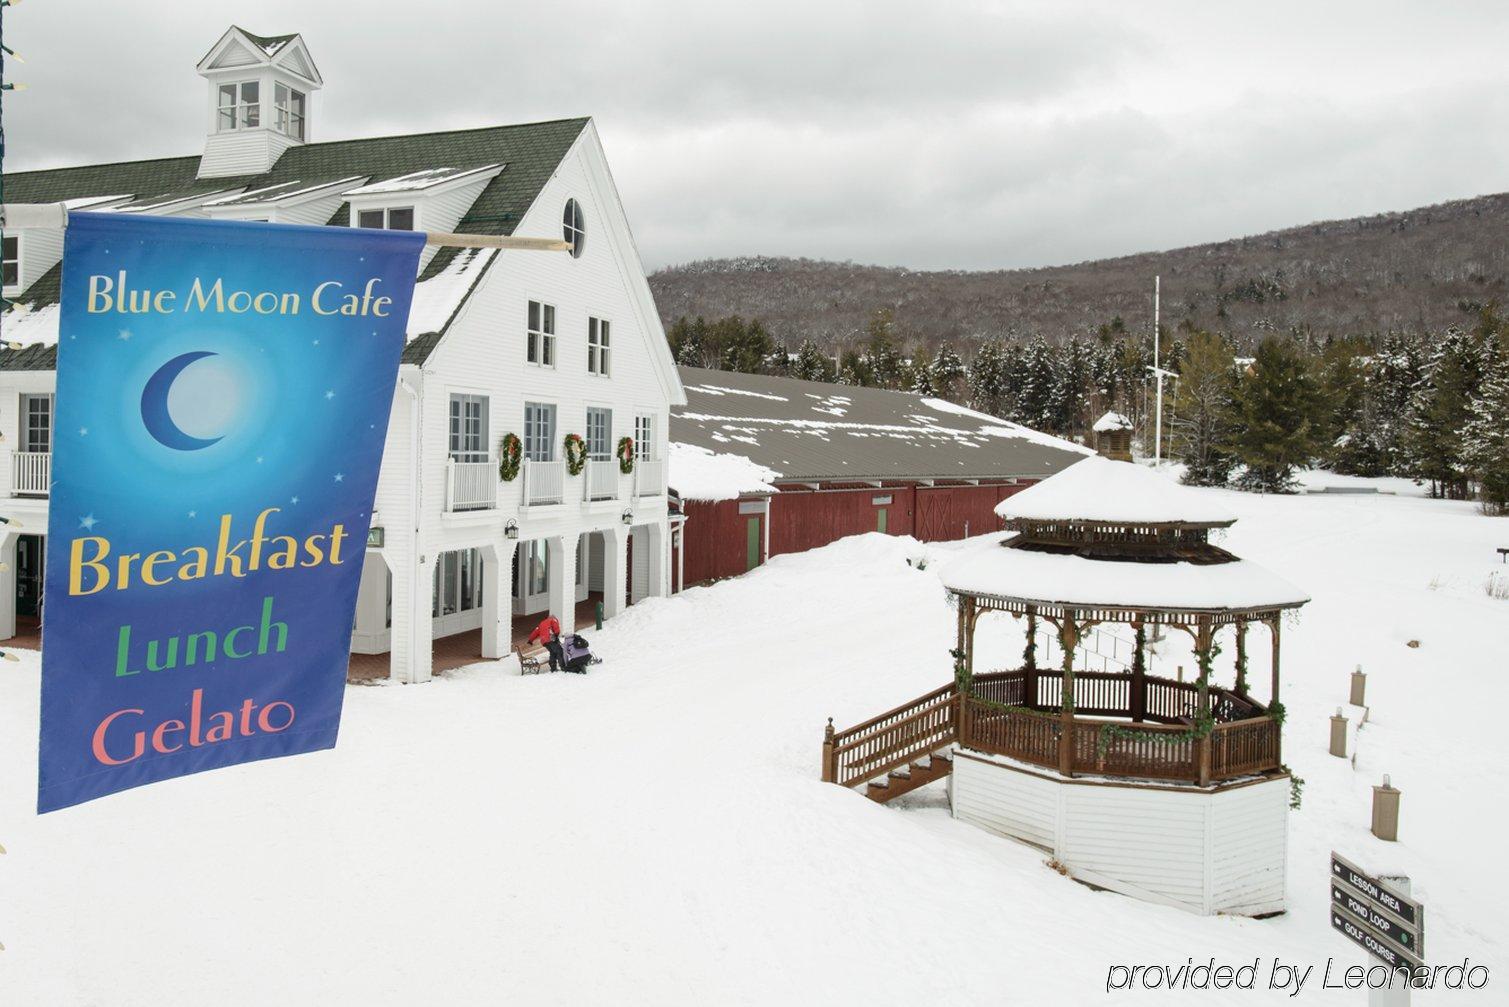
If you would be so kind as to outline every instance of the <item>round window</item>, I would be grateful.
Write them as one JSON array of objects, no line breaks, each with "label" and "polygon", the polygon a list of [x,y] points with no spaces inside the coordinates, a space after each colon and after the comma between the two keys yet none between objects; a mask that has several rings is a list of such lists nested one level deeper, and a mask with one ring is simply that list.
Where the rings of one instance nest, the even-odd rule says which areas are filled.
[{"label": "round window", "polygon": [[571,254],[573,258],[579,258],[584,250],[585,240],[585,222],[581,207],[573,197],[566,202],[563,214],[563,239],[572,244]]}]

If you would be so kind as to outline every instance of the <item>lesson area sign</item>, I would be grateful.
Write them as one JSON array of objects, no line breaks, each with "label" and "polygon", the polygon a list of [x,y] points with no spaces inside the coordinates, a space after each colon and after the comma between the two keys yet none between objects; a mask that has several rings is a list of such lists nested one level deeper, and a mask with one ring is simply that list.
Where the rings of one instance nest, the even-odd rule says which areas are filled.
[{"label": "lesson area sign", "polygon": [[1423,965],[1424,905],[1389,888],[1383,879],[1373,876],[1333,851],[1331,863],[1331,920],[1333,928],[1389,966],[1417,968]]},{"label": "lesson area sign", "polygon": [[149,783],[244,762],[330,748],[337,740],[356,593],[423,235],[415,233],[74,213],[65,234],[45,595],[38,811],[48,812]]}]

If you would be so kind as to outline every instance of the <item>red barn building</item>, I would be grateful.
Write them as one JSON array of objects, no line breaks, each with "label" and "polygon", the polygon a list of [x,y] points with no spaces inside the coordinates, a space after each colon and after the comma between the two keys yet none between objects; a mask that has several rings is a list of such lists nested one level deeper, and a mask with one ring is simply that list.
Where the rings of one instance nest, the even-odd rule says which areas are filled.
[{"label": "red barn building", "polygon": [[669,432],[671,505],[685,518],[675,539],[676,588],[743,573],[774,555],[808,550],[849,535],[870,532],[912,536],[925,541],[956,539],[1001,528],[993,509],[1002,499],[1076,462],[1090,452],[1084,447],[944,401],[909,393],[681,367],[688,405],[672,409]]}]

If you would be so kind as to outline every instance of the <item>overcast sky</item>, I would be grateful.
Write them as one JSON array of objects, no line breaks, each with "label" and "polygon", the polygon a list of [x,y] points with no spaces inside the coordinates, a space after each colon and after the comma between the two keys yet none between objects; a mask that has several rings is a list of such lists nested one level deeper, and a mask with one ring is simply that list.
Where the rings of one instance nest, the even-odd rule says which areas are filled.
[{"label": "overcast sky", "polygon": [[611,3],[431,0],[427,3],[137,0],[132,3],[40,1],[6,9],[6,42],[28,59],[6,71],[30,87],[5,99],[8,169],[198,153],[203,144],[205,86],[192,67],[231,22],[263,35],[301,31],[325,79],[311,118],[315,140],[475,126],[588,114],[595,117],[643,255],[651,268],[707,257],[755,254],[805,256],[927,268],[986,268],[1046,265],[1216,240],[1310,221],[1397,209],[1509,189],[1509,5],[1501,3],[1071,3],[974,2],[637,0]]}]

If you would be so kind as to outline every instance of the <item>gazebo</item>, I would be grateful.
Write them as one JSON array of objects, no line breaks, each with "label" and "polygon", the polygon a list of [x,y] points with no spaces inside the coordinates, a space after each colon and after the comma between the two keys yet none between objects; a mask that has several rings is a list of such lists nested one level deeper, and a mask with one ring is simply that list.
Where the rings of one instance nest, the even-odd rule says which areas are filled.
[{"label": "gazebo", "polygon": [[[1237,520],[1210,495],[1181,487],[1142,467],[1092,456],[1002,502],[996,509],[1011,534],[944,567],[942,579],[958,610],[953,683],[852,728],[824,733],[823,778],[883,801],[948,775],[953,816],[1052,852],[1055,865],[1079,880],[1132,896],[1205,913],[1266,914],[1284,909],[1287,820],[1294,784],[1281,758],[1280,643],[1283,616],[1310,600],[1298,587],[1210,542],[1210,531],[1230,527]],[[976,633],[983,616],[994,611],[1022,619],[1026,642],[1019,666],[998,670],[977,669]],[[1192,682],[1154,674],[1148,668],[1147,632],[1158,628],[1189,634],[1197,672]],[[1125,670],[1075,668],[1087,633],[1114,623],[1129,627],[1135,641]],[[1267,697],[1254,696],[1248,674],[1248,630],[1265,626],[1270,656]],[[1051,628],[1062,654],[1056,668],[1037,662],[1039,626]],[[1228,684],[1217,683],[1217,660],[1228,641],[1235,656]]]},{"label": "gazebo", "polygon": [[[1210,530],[1230,527],[1237,519],[1217,503],[1138,466],[1089,458],[997,506],[1011,534],[1000,545],[944,571],[944,580],[958,607],[959,743],[1054,769],[1065,777],[1088,773],[1186,782],[1201,785],[1278,770],[1281,766],[1280,640],[1283,613],[1307,603],[1309,597],[1286,580],[1209,542]],[[974,631],[986,612],[1004,612],[1026,621],[1027,645],[1018,669],[976,675]],[[1075,655],[1087,631],[1107,623],[1129,626],[1136,640],[1128,671],[1074,671]],[[1147,673],[1146,633],[1155,626],[1189,633],[1198,672],[1191,683]],[[1252,696],[1248,674],[1248,629],[1255,624],[1267,628],[1270,644],[1270,683],[1266,702]],[[1040,668],[1035,656],[1039,622],[1052,627],[1063,657],[1058,668]],[[1215,682],[1217,656],[1228,637],[1234,645],[1234,671],[1229,688]]]}]

